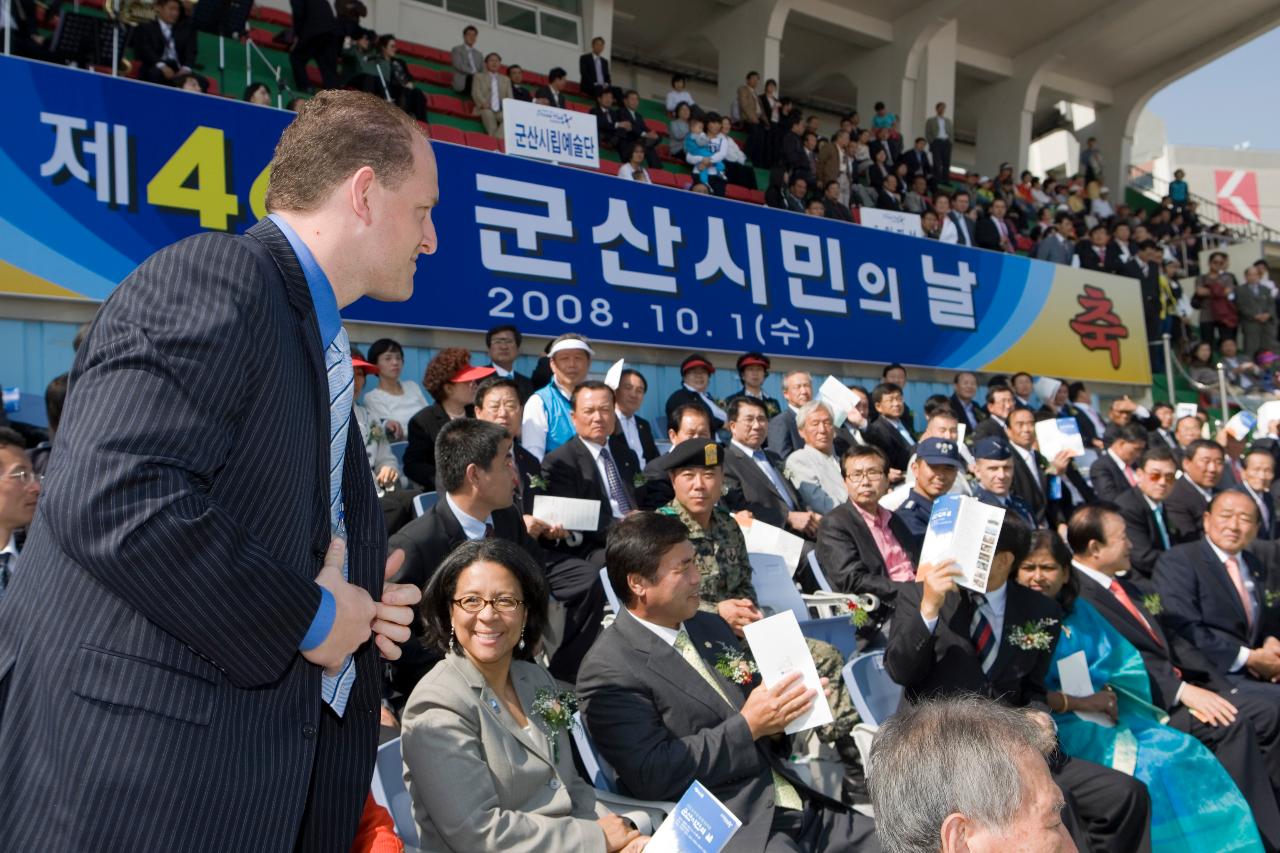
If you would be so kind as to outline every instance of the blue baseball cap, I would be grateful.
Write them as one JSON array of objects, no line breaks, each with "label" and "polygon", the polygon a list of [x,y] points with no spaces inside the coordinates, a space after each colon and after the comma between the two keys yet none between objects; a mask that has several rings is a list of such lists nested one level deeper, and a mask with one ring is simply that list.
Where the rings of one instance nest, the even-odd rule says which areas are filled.
[{"label": "blue baseball cap", "polygon": [[1013,453],[1012,449],[1007,439],[999,437],[990,437],[979,440],[975,446],[974,453],[975,459],[981,459],[997,461],[1002,461],[1010,459]]},{"label": "blue baseball cap", "polygon": [[916,448],[916,457],[930,465],[945,465],[961,469],[966,466],[959,453],[957,443],[944,438],[930,437],[919,442]]}]

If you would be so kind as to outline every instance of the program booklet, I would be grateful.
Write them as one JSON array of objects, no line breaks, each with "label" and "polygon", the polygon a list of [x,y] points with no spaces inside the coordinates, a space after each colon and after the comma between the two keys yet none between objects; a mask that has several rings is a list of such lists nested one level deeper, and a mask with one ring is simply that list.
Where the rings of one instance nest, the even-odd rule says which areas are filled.
[{"label": "program booklet", "polygon": [[935,500],[920,556],[920,564],[935,563],[948,558],[954,559],[963,574],[957,581],[958,586],[985,594],[991,564],[1006,510],[984,503],[976,498],[958,495],[945,495]]},{"label": "program booklet", "polygon": [[678,802],[674,811],[666,818],[652,837],[645,849],[648,853],[719,853],[742,825],[741,821],[696,779]]},{"label": "program booklet", "polygon": [[1070,450],[1073,457],[1084,456],[1084,447],[1078,424],[1073,418],[1059,418],[1040,421],[1035,423],[1035,431],[1040,453],[1050,462],[1063,450]]},{"label": "program booklet", "polygon": [[794,611],[785,610],[764,619],[745,625],[743,631],[765,686],[770,688],[792,672],[800,672],[804,686],[816,690],[816,695],[809,710],[792,721],[784,730],[788,735],[831,723],[834,719],[811,653]]}]

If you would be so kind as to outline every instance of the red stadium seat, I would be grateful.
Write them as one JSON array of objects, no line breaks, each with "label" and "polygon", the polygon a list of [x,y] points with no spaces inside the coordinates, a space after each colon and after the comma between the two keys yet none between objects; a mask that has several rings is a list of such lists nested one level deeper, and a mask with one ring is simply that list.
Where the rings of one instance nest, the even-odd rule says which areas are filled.
[{"label": "red stadium seat", "polygon": [[621,164],[615,161],[601,159],[600,162],[598,171],[605,174],[616,176],[620,170]]},{"label": "red stadium seat", "polygon": [[546,75],[540,74],[526,70],[523,75],[525,85],[539,87],[548,85],[549,81]]},{"label": "red stadium seat", "polygon": [[501,141],[484,133],[476,132],[464,132],[465,144],[469,147],[492,151],[499,151],[503,148]]},{"label": "red stadium seat", "polygon": [[421,81],[441,86],[450,86],[452,82],[452,72],[429,68],[420,65],[407,63],[410,74],[415,80]]},{"label": "red stadium seat", "polygon": [[677,187],[676,176],[672,173],[662,169],[650,169],[649,174],[651,182],[656,185],[671,187]]},{"label": "red stadium seat", "polygon": [[669,136],[670,132],[667,123],[665,122],[650,118],[646,118],[645,123],[648,129],[662,136]]},{"label": "red stadium seat", "polygon": [[565,105],[567,109],[582,113],[589,113],[592,108],[588,105],[573,101],[566,100]]},{"label": "red stadium seat", "polygon": [[397,48],[399,53],[449,66],[452,62],[450,52],[409,41],[397,39]]},{"label": "red stadium seat", "polygon": [[472,101],[463,101],[455,97],[436,94],[427,94],[427,101],[428,111],[467,118],[472,117]]},{"label": "red stadium seat", "polygon": [[253,19],[280,26],[287,27],[292,26],[292,18],[290,13],[285,11],[257,4],[254,4],[249,16]]},{"label": "red stadium seat", "polygon": [[465,132],[457,128],[448,125],[436,124],[428,124],[426,127],[431,139],[461,145],[467,145]]},{"label": "red stadium seat", "polygon": [[564,91],[572,95],[581,95],[582,91],[578,82],[574,81],[570,81],[566,79]]},{"label": "red stadium seat", "polygon": [[677,174],[675,177],[676,187],[682,190],[688,190],[694,180],[691,174]]},{"label": "red stadium seat", "polygon": [[747,191],[749,195],[749,200],[753,203],[761,205],[765,204],[765,195],[764,191],[756,189],[749,189]]},{"label": "red stadium seat", "polygon": [[750,191],[744,187],[734,184],[728,184],[725,189],[725,194],[727,198],[742,201],[751,201]]},{"label": "red stadium seat", "polygon": [[283,46],[275,42],[275,33],[256,27],[249,27],[248,34],[249,39],[261,48],[279,50]]}]

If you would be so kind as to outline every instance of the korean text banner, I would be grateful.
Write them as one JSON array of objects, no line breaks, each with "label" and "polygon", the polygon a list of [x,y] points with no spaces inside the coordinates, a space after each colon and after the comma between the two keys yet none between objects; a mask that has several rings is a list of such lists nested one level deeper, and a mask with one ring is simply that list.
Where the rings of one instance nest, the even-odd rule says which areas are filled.
[{"label": "korean text banner", "polygon": [[[966,248],[445,144],[436,144],[441,202],[434,214],[440,249],[419,261],[414,296],[406,303],[357,302],[342,312],[350,320],[468,330],[512,322],[528,333],[547,336],[575,330],[593,339],[641,345],[736,352],[755,349],[776,355],[980,370],[1014,369],[1101,381],[1150,382],[1138,282]],[[167,244],[203,229],[242,231],[262,216],[271,152],[291,113],[16,59],[0,58],[0,86],[7,94],[7,127],[0,144],[0,292],[101,300],[143,259]]]}]

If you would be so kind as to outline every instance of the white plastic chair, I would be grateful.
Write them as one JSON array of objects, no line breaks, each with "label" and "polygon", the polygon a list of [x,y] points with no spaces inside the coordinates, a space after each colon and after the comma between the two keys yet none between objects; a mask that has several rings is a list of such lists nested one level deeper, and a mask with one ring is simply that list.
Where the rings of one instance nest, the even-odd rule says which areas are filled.
[{"label": "white plastic chair", "polygon": [[600,755],[590,737],[580,713],[575,713],[572,731],[574,746],[591,783],[596,790],[596,797],[613,811],[634,821],[642,834],[650,835],[676,807],[676,803],[670,802],[642,800],[617,793],[616,773],[604,758]]},{"label": "white plastic chair", "polygon": [[415,509],[416,517],[420,517],[433,507],[438,501],[438,493],[434,491],[420,493],[414,498],[413,503]]},{"label": "white plastic chair", "polygon": [[412,815],[411,799],[404,781],[401,747],[401,739],[396,738],[383,744],[378,748],[372,785],[372,794],[376,802],[386,808],[391,815],[397,835],[405,842],[406,846],[416,848],[419,840],[415,822]]}]

